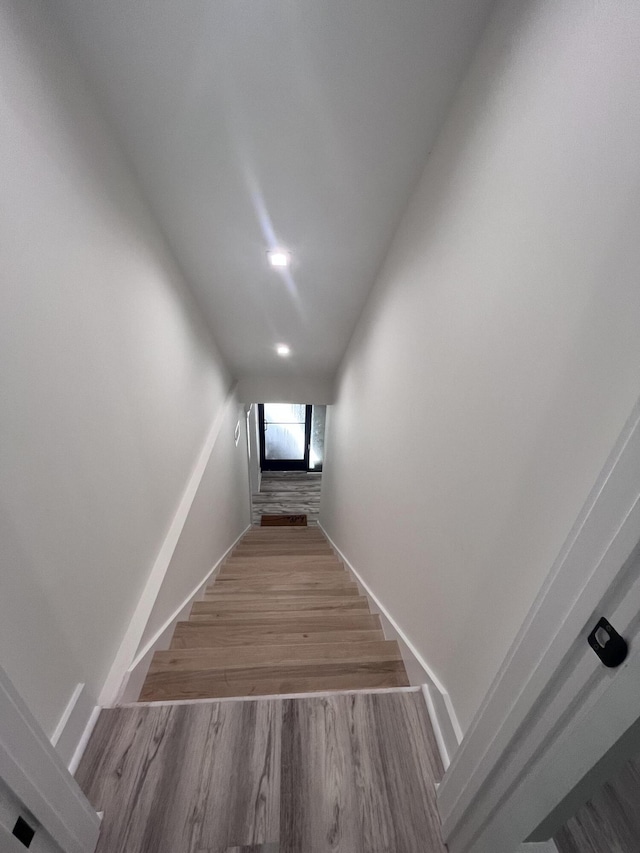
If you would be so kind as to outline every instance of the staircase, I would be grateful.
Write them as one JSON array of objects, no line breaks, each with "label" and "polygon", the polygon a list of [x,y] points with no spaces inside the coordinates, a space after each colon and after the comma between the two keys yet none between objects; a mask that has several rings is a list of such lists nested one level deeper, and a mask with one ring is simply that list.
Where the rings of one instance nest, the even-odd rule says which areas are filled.
[{"label": "staircase", "polygon": [[409,685],[397,642],[384,640],[379,617],[370,613],[368,602],[351,579],[318,527],[266,528],[252,527],[222,566],[216,579],[207,589],[203,600],[194,603],[189,620],[178,623],[169,649],[155,653],[140,695],[140,701],[183,700],[397,687]]}]

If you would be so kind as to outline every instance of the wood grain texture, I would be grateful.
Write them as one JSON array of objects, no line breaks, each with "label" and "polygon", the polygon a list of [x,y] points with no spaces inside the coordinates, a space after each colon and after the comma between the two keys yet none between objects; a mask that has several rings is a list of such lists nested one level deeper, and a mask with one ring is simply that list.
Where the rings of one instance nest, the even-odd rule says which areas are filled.
[{"label": "wood grain texture", "polygon": [[258,542],[287,543],[297,542],[312,543],[319,543],[326,545],[327,543],[320,528],[290,529],[267,529],[263,527],[253,527],[247,531],[244,545],[250,545]]},{"label": "wood grain texture", "polygon": [[309,525],[316,525],[319,516],[321,485],[321,474],[317,473],[297,472],[263,472],[261,481],[260,492],[252,494],[252,519],[254,524],[259,524],[261,514],[288,514],[303,513],[307,515]]},{"label": "wood grain texture", "polygon": [[227,853],[233,849],[299,853],[446,853],[439,834],[434,784],[443,773],[422,696],[417,692],[202,704],[182,706],[123,708],[103,711],[78,769],[77,779],[94,807],[105,812],[97,853]]},{"label": "wood grain texture", "polygon": [[197,671],[211,669],[231,669],[264,666],[274,667],[287,665],[322,664],[328,662],[362,662],[382,660],[395,661],[403,660],[396,642],[384,640],[369,642],[354,642],[296,645],[277,645],[236,647],[217,649],[213,648],[176,650],[168,650],[156,653],[149,672],[160,671]]},{"label": "wood grain texture", "polygon": [[176,627],[171,644],[172,649],[226,648],[236,646],[277,645],[296,646],[326,643],[367,642],[385,639],[380,629],[363,630],[343,630],[283,633],[284,628],[276,628],[274,634],[255,627],[243,625],[239,627],[231,628],[227,625],[221,627],[207,623],[180,622]]},{"label": "wood grain texture", "polygon": [[328,543],[321,530],[317,532],[309,528],[305,529],[299,528],[286,530],[283,536],[280,530],[276,536],[272,531],[263,528],[250,528],[245,535],[244,544],[245,547],[255,546],[257,544],[271,544],[275,545],[299,543],[303,544],[327,546]]},{"label": "wood grain texture", "polygon": [[219,583],[213,588],[206,591],[204,600],[209,601],[223,599],[246,600],[262,596],[277,597],[308,597],[319,596],[329,597],[337,595],[358,597],[359,593],[356,584],[330,580],[323,583],[300,584],[294,581],[290,584],[256,583]]},{"label": "wood grain texture", "polygon": [[377,853],[381,851],[423,851],[447,853],[441,838],[433,780],[440,778],[441,770],[431,729],[417,694],[407,694],[407,701],[400,704],[392,693],[381,696],[324,697],[318,700],[286,701],[283,714],[282,750],[281,853],[319,853],[330,850],[358,853]]},{"label": "wood grain texture", "polygon": [[139,698],[142,702],[227,697],[275,695],[311,692],[410,686],[402,660],[388,660],[384,658],[373,661],[362,661],[334,662],[328,659],[320,663],[312,662],[266,666],[253,665],[240,668],[173,670],[168,669],[149,671]]},{"label": "wood grain texture", "polygon": [[324,567],[335,570],[344,570],[338,558],[333,554],[324,553],[307,555],[299,552],[287,554],[278,554],[274,555],[263,552],[259,554],[243,555],[233,553],[224,564],[225,568],[246,569],[252,567],[267,570],[272,569],[276,570],[295,569],[315,570]]},{"label": "wood grain texture", "polygon": [[285,551],[290,548],[299,548],[303,550],[308,549],[312,554],[317,547],[327,553],[331,553],[331,549],[327,542],[316,536],[302,535],[301,531],[304,532],[303,528],[296,529],[292,535],[290,528],[286,536],[263,536],[251,535],[237,546],[239,553],[250,551],[257,547],[262,547]]},{"label": "wood grain texture", "polygon": [[559,853],[638,853],[640,849],[640,759],[631,759],[617,776],[605,785],[571,818],[554,839]]},{"label": "wood grain texture", "polygon": [[292,631],[330,630],[337,628],[344,630],[351,628],[360,629],[381,628],[381,623],[378,614],[364,613],[360,611],[345,611],[341,612],[308,610],[300,612],[290,612],[232,613],[215,618],[207,613],[197,616],[191,615],[190,621],[199,623],[233,626],[241,625],[255,627],[265,631],[269,629],[273,631],[283,630]]},{"label": "wood grain texture", "polygon": [[[269,538],[282,539],[290,535],[288,530],[279,530],[269,529],[265,530],[263,526],[259,525],[253,525],[249,535],[254,539],[263,538]],[[288,538],[322,539],[322,532],[320,528],[316,526],[300,531],[296,531]]]},{"label": "wood grain texture", "polygon": [[[269,536],[267,535],[272,535],[277,538],[279,533],[288,533],[288,531],[283,531],[270,529],[265,531],[259,523],[252,525],[251,535],[255,538],[262,535]],[[308,528],[310,529],[303,531],[307,538],[311,538],[315,535],[321,535],[322,531],[316,526]]]},{"label": "wood grain texture", "polygon": [[[155,652],[139,697],[143,701],[182,700],[408,686],[408,681],[397,642],[386,642],[381,636],[363,636],[363,632],[380,631],[380,619],[369,612],[368,600],[359,594],[358,588],[329,548],[324,534],[317,528],[252,528],[242,539],[200,601],[194,602],[188,623],[182,623],[176,630],[169,650]],[[251,557],[237,556],[251,549]],[[287,554],[274,556],[274,548]]]},{"label": "wood grain texture", "polygon": [[285,557],[321,557],[334,558],[335,554],[326,545],[311,543],[298,544],[259,543],[238,546],[238,550],[234,553],[236,558]]},{"label": "wood grain texture", "polygon": [[102,711],[76,776],[94,806],[105,813],[97,850],[105,853],[189,851],[204,847],[226,848],[231,838],[247,844],[279,837],[278,798],[265,796],[265,789],[277,790],[280,782],[281,703],[262,702],[178,706]]},{"label": "wood grain texture", "polygon": [[333,553],[312,554],[308,555],[297,553],[281,555],[271,555],[267,553],[248,555],[235,554],[235,552],[230,555],[227,562],[230,564],[241,563],[258,563],[267,567],[271,563],[302,563],[309,562],[314,563],[333,562],[335,565],[340,563],[338,557]]},{"label": "wood grain texture", "polygon": [[294,556],[300,554],[307,557],[311,557],[315,554],[325,557],[336,557],[335,552],[331,549],[326,540],[316,536],[301,535],[298,528],[294,536],[289,535],[285,538],[268,535],[253,536],[249,534],[236,548],[240,549],[233,555],[238,558],[242,556],[255,557],[254,551],[260,550],[260,554],[275,556],[289,554]]},{"label": "wood grain texture", "polygon": [[299,592],[305,594],[314,591],[327,591],[333,594],[345,591],[357,591],[357,584],[342,577],[325,576],[320,580],[303,581],[295,579],[289,581],[267,578],[257,578],[241,580],[234,579],[218,578],[215,586],[206,591],[205,595],[225,594],[235,592],[246,593],[250,592],[269,593],[290,593]]},{"label": "wood grain texture", "polygon": [[249,581],[263,579],[270,582],[281,579],[288,581],[318,581],[344,579],[349,578],[341,567],[332,563],[293,565],[281,563],[273,566],[259,564],[254,566],[240,565],[230,562],[219,572],[219,580],[245,580]]},{"label": "wood grain texture", "polygon": [[292,546],[302,547],[306,546],[326,549],[330,547],[319,528],[312,530],[308,528],[297,528],[279,529],[277,534],[273,533],[272,529],[258,528],[256,532],[248,531],[241,545],[245,549],[250,549],[259,545],[266,545],[285,548]]},{"label": "wood grain texture", "polygon": [[248,616],[252,613],[283,611],[301,612],[310,610],[331,611],[353,610],[369,612],[367,600],[363,597],[341,596],[320,596],[298,597],[275,596],[269,597],[265,596],[241,601],[237,601],[223,597],[218,600],[204,600],[194,603],[192,610],[193,615],[203,615],[210,614],[214,617],[230,612],[239,612]]}]

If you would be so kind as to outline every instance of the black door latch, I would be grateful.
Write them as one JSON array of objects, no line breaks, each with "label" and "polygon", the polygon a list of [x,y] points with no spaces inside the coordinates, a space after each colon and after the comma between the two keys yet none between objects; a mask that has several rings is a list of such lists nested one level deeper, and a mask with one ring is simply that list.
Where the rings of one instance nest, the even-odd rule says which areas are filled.
[{"label": "black door latch", "polygon": [[628,647],[627,643],[622,636],[620,636],[606,618],[602,617],[598,622],[588,637],[589,644],[605,666],[612,668],[616,667],[623,663],[627,656],[628,652]]}]

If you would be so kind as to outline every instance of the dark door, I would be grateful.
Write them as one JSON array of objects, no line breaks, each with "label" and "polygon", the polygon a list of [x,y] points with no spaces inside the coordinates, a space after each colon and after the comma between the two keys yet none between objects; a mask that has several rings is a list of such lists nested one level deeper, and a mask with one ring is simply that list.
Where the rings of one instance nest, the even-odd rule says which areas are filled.
[{"label": "dark door", "polygon": [[260,445],[261,465],[262,470],[308,470],[311,435],[312,406],[299,404],[259,404]]}]

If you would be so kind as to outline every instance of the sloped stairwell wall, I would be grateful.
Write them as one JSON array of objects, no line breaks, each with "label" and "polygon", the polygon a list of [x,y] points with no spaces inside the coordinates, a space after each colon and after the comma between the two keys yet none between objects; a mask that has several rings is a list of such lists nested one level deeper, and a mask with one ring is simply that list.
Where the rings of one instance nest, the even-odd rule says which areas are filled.
[{"label": "sloped stairwell wall", "polygon": [[640,7],[633,0],[575,3],[565,0],[499,3],[426,167],[345,357],[328,425],[320,523],[384,604],[448,690],[463,730],[467,728],[634,404],[640,388],[640,240],[640,50]]},{"label": "sloped stairwell wall", "polygon": [[[56,739],[65,758],[69,759],[99,695],[207,437],[228,396],[231,380],[136,189],[134,180],[43,3],[8,0],[0,7],[0,246],[1,329],[0,334],[0,642],[2,664],[45,731]],[[238,455],[208,475],[206,497],[223,516],[226,530],[212,526],[195,501],[196,516],[188,520],[171,571],[190,581],[204,563],[212,565],[249,521],[245,448],[234,448]],[[211,552],[206,559],[192,542],[202,536]],[[229,440],[232,449],[236,416],[232,410]],[[161,599],[159,609],[171,610],[169,599]],[[173,596],[183,594],[177,581]]]}]

